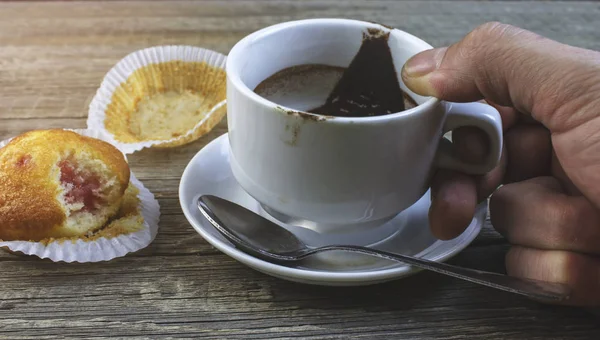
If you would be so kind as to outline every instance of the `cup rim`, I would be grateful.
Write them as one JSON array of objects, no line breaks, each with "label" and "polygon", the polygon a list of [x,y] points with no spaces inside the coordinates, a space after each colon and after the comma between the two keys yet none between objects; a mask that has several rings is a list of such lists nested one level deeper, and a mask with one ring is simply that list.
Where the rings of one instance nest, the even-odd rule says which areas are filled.
[{"label": "cup rim", "polygon": [[[265,98],[257,94],[242,81],[239,72],[231,72],[235,64],[239,62],[238,59],[243,58],[243,50],[254,42],[262,37],[287,28],[300,25],[308,25],[322,23],[332,23],[356,25],[362,27],[371,28],[375,28],[401,35],[403,39],[411,40],[417,44],[423,46],[425,50],[434,48],[430,44],[415,36],[399,29],[372,22],[352,19],[336,18],[318,18],[314,19],[305,19],[289,21],[269,26],[256,31],[246,36],[237,42],[232,48],[227,56],[226,69],[227,78],[243,95],[261,104],[272,108],[281,113],[283,111],[299,111],[276,103]],[[385,115],[361,117],[351,117],[329,116],[318,115],[310,112],[300,111],[304,114],[319,117],[326,117],[325,121],[348,122],[370,122],[391,120],[397,118],[415,115],[424,110],[428,110],[438,105],[441,100],[435,97],[431,97],[424,102],[410,109]],[[277,110],[279,108],[284,110]]]}]

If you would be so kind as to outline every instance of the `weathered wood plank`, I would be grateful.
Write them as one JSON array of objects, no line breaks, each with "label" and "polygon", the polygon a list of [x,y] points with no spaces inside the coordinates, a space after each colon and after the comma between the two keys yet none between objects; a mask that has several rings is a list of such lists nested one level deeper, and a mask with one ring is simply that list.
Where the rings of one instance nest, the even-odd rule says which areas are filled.
[{"label": "weathered wood plank", "polygon": [[[81,265],[56,264],[45,261],[30,261],[17,263],[3,262],[3,273],[0,312],[4,334],[33,337],[37,334],[81,336],[89,335],[100,336],[146,337],[154,335],[191,336],[205,335],[209,338],[235,338],[316,337],[336,334],[348,336],[384,338],[396,335],[421,338],[463,336],[478,338],[508,338],[525,336],[532,339],[559,338],[590,339],[592,335],[600,335],[590,315],[576,309],[545,307],[508,294],[486,289],[464,282],[427,273],[373,287],[339,288],[306,286],[271,278],[241,266],[224,255],[188,255],[177,258],[160,256],[124,258],[106,263]],[[489,249],[469,249],[459,256],[469,258],[484,256],[488,264],[502,257],[504,249],[497,247]],[[46,319],[50,310],[52,322]]]},{"label": "weathered wood plank", "polygon": [[593,2],[572,2],[545,4],[457,1],[397,1],[343,2],[331,1],[226,1],[201,1],[197,2],[179,1],[142,3],[138,1],[73,3],[69,2],[3,3],[0,16],[0,117],[11,118],[34,117],[85,117],[89,103],[104,74],[121,58],[132,51],[154,45],[171,44],[188,44],[210,48],[225,53],[243,36],[265,26],[288,20],[317,17],[343,17],[382,22],[411,32],[438,46],[454,42],[477,25],[487,21],[497,20],[521,26],[562,41],[579,46],[600,49],[600,43],[597,38],[597,23],[598,4]]},{"label": "weathered wood plank", "polygon": [[[409,278],[372,287],[344,288],[316,287],[282,281],[254,271],[225,256],[201,238],[183,217],[177,195],[179,179],[188,160],[212,139],[226,131],[225,121],[203,139],[182,147],[165,150],[145,150],[129,157],[133,171],[159,199],[162,215],[159,235],[150,247],[111,262],[91,264],[64,264],[0,252],[0,338],[13,339],[103,338],[146,339],[150,338],[263,339],[334,339],[459,338],[482,339],[600,339],[600,329],[594,316],[580,309],[545,306],[515,296],[427,272]],[[159,44],[192,44],[227,53],[236,41],[252,31],[283,21],[316,17],[343,17],[377,21],[407,30],[438,46],[452,43],[482,22],[497,20],[517,25],[567,43],[600,50],[600,4],[596,2],[474,1],[236,1],[222,1],[10,2],[0,2],[0,140],[34,128],[57,127],[84,128],[87,108],[104,74],[122,57],[137,49]],[[475,242],[450,262],[460,265],[501,272],[507,245],[488,223]]]}]

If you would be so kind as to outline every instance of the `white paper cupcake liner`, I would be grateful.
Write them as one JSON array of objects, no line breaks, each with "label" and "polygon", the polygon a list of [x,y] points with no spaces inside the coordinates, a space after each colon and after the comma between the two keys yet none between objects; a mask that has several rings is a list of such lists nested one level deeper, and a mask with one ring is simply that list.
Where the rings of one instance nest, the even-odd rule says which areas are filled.
[{"label": "white paper cupcake liner", "polygon": [[104,139],[117,146],[126,153],[132,153],[145,148],[181,141],[188,139],[202,128],[203,124],[211,118],[222,107],[227,104],[224,99],[212,107],[205,117],[185,134],[168,140],[155,140],[127,143],[116,140],[115,136],[105,128],[106,111],[111,102],[113,94],[118,87],[123,83],[137,70],[150,64],[155,64],[172,61],[195,62],[206,62],[209,66],[225,69],[226,56],[218,52],[198,47],[177,45],[175,46],[157,46],[144,49],[131,53],[120,61],[107,73],[89,107],[87,125],[88,129],[100,130],[104,136]]},{"label": "white paper cupcake liner", "polygon": [[[139,231],[110,238],[102,237],[89,241],[78,240],[74,242],[70,240],[57,241],[46,244],[41,242],[21,241],[0,241],[0,247],[6,247],[12,251],[47,259],[57,262],[61,261],[68,262],[94,262],[107,261],[147,247],[154,239],[158,232],[158,224],[160,216],[160,207],[153,194],[131,173],[130,181],[139,191],[137,196],[140,200],[139,207],[144,221],[143,228]],[[99,131],[82,129],[67,129],[83,135],[107,141]],[[4,147],[13,138],[0,142],[0,148]]]}]

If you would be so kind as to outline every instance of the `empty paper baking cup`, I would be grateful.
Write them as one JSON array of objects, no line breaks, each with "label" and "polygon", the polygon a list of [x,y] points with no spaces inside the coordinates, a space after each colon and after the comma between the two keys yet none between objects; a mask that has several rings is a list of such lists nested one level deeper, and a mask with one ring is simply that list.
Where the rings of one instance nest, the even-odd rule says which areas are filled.
[{"label": "empty paper baking cup", "polygon": [[217,52],[198,47],[186,46],[159,46],[141,50],[130,54],[120,61],[108,72],[90,105],[87,124],[89,129],[97,129],[103,132],[109,140],[127,153],[131,153],[147,147],[174,147],[194,141],[213,129],[222,119],[226,113],[226,75],[225,70],[226,56]]},{"label": "empty paper baking cup", "polygon": [[[157,234],[160,214],[160,207],[154,196],[140,181],[135,178],[134,174],[130,172],[130,182],[119,211],[115,217],[101,229],[85,237],[72,237],[56,239],[47,239],[39,241],[0,241],[0,247],[6,248],[10,251],[49,259],[56,262],[60,261],[69,262],[94,262],[110,260],[147,247],[154,239]],[[103,139],[97,130],[74,130],[68,129],[82,135],[99,139]],[[0,149],[9,143],[11,139],[0,142]]]}]

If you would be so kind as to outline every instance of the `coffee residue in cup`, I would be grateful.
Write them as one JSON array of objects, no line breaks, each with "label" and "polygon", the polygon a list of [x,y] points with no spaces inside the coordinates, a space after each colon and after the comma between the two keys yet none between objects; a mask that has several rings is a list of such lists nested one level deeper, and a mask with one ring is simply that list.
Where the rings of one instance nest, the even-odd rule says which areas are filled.
[{"label": "coffee residue in cup", "polygon": [[363,36],[361,47],[348,67],[328,97],[324,105],[307,111],[316,114],[335,116],[352,117],[379,116],[403,111],[406,107],[405,100],[409,102],[413,100],[405,94],[400,87],[391,52],[388,43],[390,33],[375,29],[369,29]]}]

